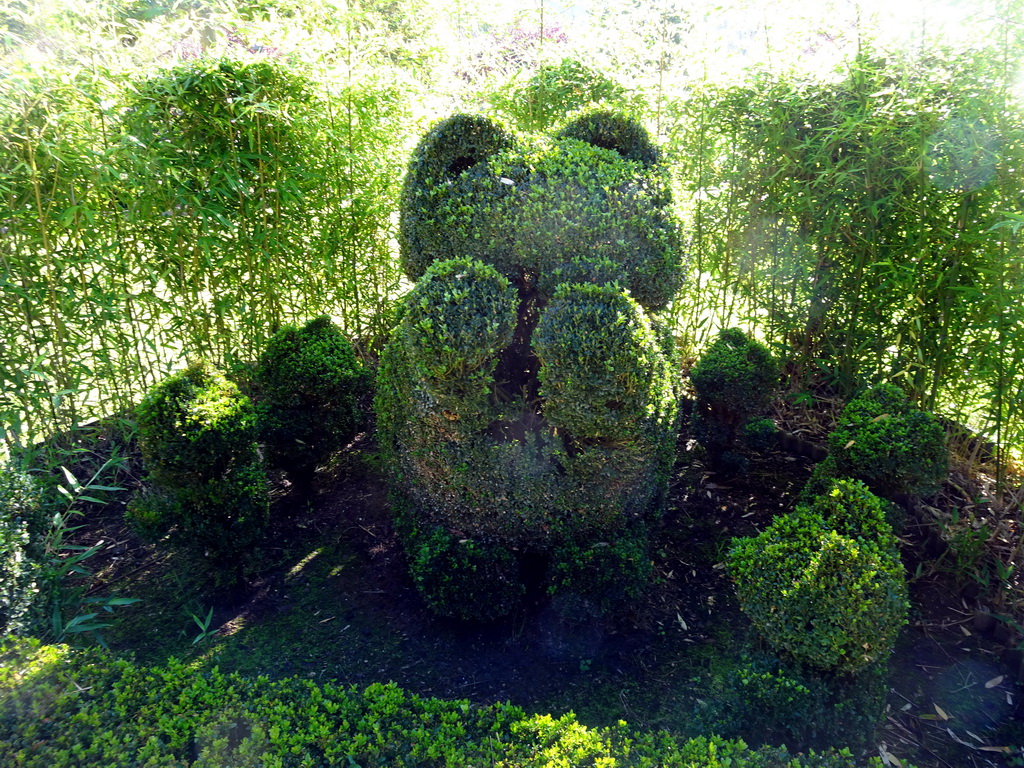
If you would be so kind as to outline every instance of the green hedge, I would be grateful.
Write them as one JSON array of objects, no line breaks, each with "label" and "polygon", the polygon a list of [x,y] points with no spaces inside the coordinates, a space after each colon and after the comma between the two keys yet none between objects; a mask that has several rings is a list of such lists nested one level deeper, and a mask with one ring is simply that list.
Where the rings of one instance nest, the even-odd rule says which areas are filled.
[{"label": "green hedge", "polygon": [[792,756],[783,748],[748,749],[743,743],[711,737],[682,741],[666,733],[634,733],[622,722],[610,728],[589,729],[572,716],[530,715],[508,703],[477,707],[467,702],[421,698],[390,684],[373,684],[364,690],[294,678],[274,682],[194,668],[173,660],[164,668],[146,668],[96,652],[71,652],[62,647],[8,639],[0,648],[0,763],[25,768],[86,768],[90,767],[297,768],[338,765],[345,768],[424,767],[566,768],[573,766],[659,768],[854,768],[858,764],[848,751]]}]

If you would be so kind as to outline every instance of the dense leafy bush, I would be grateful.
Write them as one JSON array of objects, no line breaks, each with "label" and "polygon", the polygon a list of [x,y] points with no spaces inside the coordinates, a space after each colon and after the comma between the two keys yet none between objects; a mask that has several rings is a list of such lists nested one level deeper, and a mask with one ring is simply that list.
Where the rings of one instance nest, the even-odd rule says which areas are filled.
[{"label": "dense leafy bush", "polygon": [[712,680],[709,699],[698,706],[695,713],[702,730],[730,738],[742,737],[756,744],[783,744],[796,749],[817,749],[840,745],[857,750],[870,746],[879,720],[884,713],[888,682],[887,664],[883,661],[874,662],[853,675],[827,673],[786,656],[759,649],[747,653],[732,667]]},{"label": "dense leafy bush", "polygon": [[514,282],[525,282],[549,298],[560,283],[551,277],[560,269],[577,269],[580,262],[618,265],[614,279],[647,310],[663,309],[678,289],[682,279],[678,230],[670,211],[671,196],[666,168],[656,163],[650,139],[636,121],[597,114],[583,116],[564,130],[565,136],[549,144],[523,150],[521,141],[497,124],[484,117],[457,115],[439,123],[422,140],[411,161],[403,198],[400,241],[404,269],[412,280],[420,277],[432,261],[469,256],[489,264]]},{"label": "dense leafy bush", "polygon": [[303,327],[285,326],[271,339],[259,360],[255,376],[260,402],[261,435],[266,447],[266,456],[270,464],[284,469],[301,482],[309,482],[316,466],[352,439],[362,424],[363,418],[359,402],[368,385],[368,373],[356,357],[353,347],[330,318],[323,316],[312,320]]},{"label": "dense leafy bush", "polygon": [[887,657],[905,620],[908,608],[905,578],[893,534],[885,519],[880,501],[858,481],[839,480],[810,506],[798,506],[793,513],[776,518],[770,527],[756,537],[737,540],[727,561],[743,609],[773,646],[818,669],[850,674]]},{"label": "dense leafy bush", "polygon": [[840,415],[835,429],[828,437],[831,464],[820,470],[834,472],[836,477],[849,477],[861,479],[878,494],[888,496],[903,494],[927,495],[937,491],[948,470],[948,454],[943,427],[932,414],[918,410],[911,405],[903,391],[891,384],[881,384],[870,389],[848,403]]},{"label": "dense leafy bush", "polygon": [[593,69],[574,59],[564,58],[557,64],[543,64],[526,79],[521,72],[502,88],[490,95],[489,100],[498,111],[506,115],[520,128],[527,131],[538,131],[548,129],[570,113],[593,104],[617,103],[625,106],[628,99],[624,88],[602,72]]},{"label": "dense leafy bush", "polygon": [[646,167],[652,167],[662,162],[662,153],[653,143],[645,129],[636,121],[620,113],[602,109],[596,109],[582,114],[573,119],[558,132],[558,138],[579,140],[594,146],[615,151],[626,160],[637,162]]},{"label": "dense leafy bush", "polygon": [[518,605],[524,593],[517,560],[512,552],[499,545],[478,542],[455,535],[436,525],[428,535],[415,537],[416,547],[411,553],[410,570],[414,581],[433,610],[438,614],[468,620],[485,621],[506,615]]},{"label": "dense leafy bush", "polygon": [[760,450],[770,445],[775,433],[774,425],[765,416],[779,378],[779,369],[766,347],[736,328],[724,329],[692,369],[690,375],[697,397],[691,420],[695,437],[705,447],[714,465],[725,470],[739,470],[745,465],[744,450]]},{"label": "dense leafy bush", "polygon": [[208,363],[197,363],[163,381],[148,392],[138,407],[139,441],[152,489],[151,495],[138,498],[129,509],[129,520],[136,521],[145,533],[166,532],[174,526],[178,542],[207,554],[217,567],[240,569],[242,555],[261,537],[270,516],[266,477],[257,450],[258,425],[254,406],[234,385]]},{"label": "dense leafy bush", "polygon": [[540,394],[545,399],[544,416],[553,427],[565,430],[577,440],[600,439],[606,442],[629,442],[641,437],[641,431],[652,428],[646,417],[652,412],[665,412],[673,395],[668,367],[641,306],[613,285],[570,285],[559,287],[536,327],[533,344],[539,363]]},{"label": "dense leafy bush", "polygon": [[553,768],[570,765],[621,765],[690,768],[856,768],[858,763],[848,751],[792,756],[783,748],[748,749],[742,742],[710,737],[682,741],[664,732],[633,733],[624,722],[607,729],[590,729],[572,716],[530,715],[508,703],[479,707],[464,701],[447,701],[410,695],[392,684],[374,684],[363,690],[291,677],[275,682],[195,669],[173,660],[166,667],[146,668],[96,652],[70,652],[61,647],[7,641],[0,649],[0,763],[28,768],[82,768],[123,765],[261,768],[268,766],[287,768],[311,765],[380,768],[386,766],[467,768],[479,766]]},{"label": "dense leafy bush", "polygon": [[[414,153],[406,181],[401,240],[404,267],[417,283],[401,304],[400,320],[381,358],[375,404],[382,450],[392,476],[393,499],[416,580],[433,609],[448,615],[491,617],[511,609],[522,590],[523,578],[545,589],[586,592],[589,601],[608,605],[640,589],[648,570],[635,556],[645,548],[646,523],[657,514],[672,463],[678,413],[673,340],[651,312],[665,307],[683,274],[664,167],[628,160],[615,149],[565,137],[523,150],[518,139],[484,118],[455,115],[430,130]],[[458,575],[438,580],[436,562],[472,555],[472,565],[459,564],[459,572],[494,579],[490,589]],[[608,120],[627,142],[651,145],[643,129],[629,120]],[[599,545],[620,540],[628,529],[635,540],[606,558]],[[458,548],[433,536],[439,528],[471,543]],[[596,595],[597,584],[610,589],[608,599]],[[490,553],[493,567],[484,567],[480,553]]]},{"label": "dense leafy bush", "polygon": [[30,622],[30,613],[37,594],[37,577],[40,567],[39,560],[43,553],[43,538],[46,526],[44,494],[32,477],[11,466],[0,465],[0,633],[7,632],[16,633],[25,629]]}]

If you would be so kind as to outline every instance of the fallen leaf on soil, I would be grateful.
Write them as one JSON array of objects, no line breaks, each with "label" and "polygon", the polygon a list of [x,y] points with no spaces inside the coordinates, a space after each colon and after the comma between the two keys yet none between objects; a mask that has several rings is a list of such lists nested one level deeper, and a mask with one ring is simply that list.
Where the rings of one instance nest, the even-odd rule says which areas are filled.
[{"label": "fallen leaf on soil", "polygon": [[677,611],[677,619],[683,631],[687,631],[688,629],[687,625],[679,613]]},{"label": "fallen leaf on soil", "polygon": [[951,719],[949,715],[937,704],[933,703],[933,706],[937,714],[943,721],[947,721]]},{"label": "fallen leaf on soil", "polygon": [[959,626],[961,630],[964,635],[970,637],[971,633],[967,628],[962,625]]},{"label": "fallen leaf on soil", "polygon": [[990,689],[998,686],[1002,683],[1004,679],[1004,675],[1000,675],[986,682],[985,687],[986,689]]},{"label": "fallen leaf on soil", "polygon": [[1010,747],[1006,746],[984,746],[979,748],[981,752],[982,751],[992,752],[1007,753],[1007,754],[1012,751]]}]

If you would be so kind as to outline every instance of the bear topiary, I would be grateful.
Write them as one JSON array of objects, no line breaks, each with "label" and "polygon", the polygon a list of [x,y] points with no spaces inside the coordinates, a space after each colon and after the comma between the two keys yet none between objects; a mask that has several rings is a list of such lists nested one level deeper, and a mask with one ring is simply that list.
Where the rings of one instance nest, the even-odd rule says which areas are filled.
[{"label": "bear topiary", "polygon": [[137,410],[140,446],[152,489],[129,504],[128,519],[139,531],[153,538],[173,530],[176,542],[206,557],[217,573],[240,580],[245,553],[261,538],[269,521],[269,500],[266,475],[257,448],[258,427],[254,405],[223,374],[208,363],[196,363],[164,380],[146,393]]},{"label": "bear topiary", "polygon": [[845,674],[854,673],[888,656],[908,613],[906,582],[892,530],[885,520],[881,502],[860,481],[840,480],[810,505],[798,505],[793,513],[776,518],[770,527],[756,537],[736,540],[726,563],[736,586],[741,606],[771,645],[818,669]]},{"label": "bear topiary", "polygon": [[330,318],[324,316],[313,319],[301,328],[291,325],[281,328],[269,341],[258,362],[255,373],[255,380],[260,400],[259,406],[261,433],[269,465],[286,471],[297,485],[308,489],[316,467],[355,437],[364,420],[358,400],[367,391],[368,373],[357,358],[352,345]]},{"label": "bear topiary", "polygon": [[713,467],[725,471],[742,471],[747,462],[743,452],[763,450],[771,445],[776,433],[773,423],[766,414],[779,378],[779,369],[767,348],[737,328],[724,329],[692,369],[690,375],[697,396],[691,419],[693,434],[706,450]]},{"label": "bear topiary", "polygon": [[[381,356],[375,403],[381,448],[391,475],[394,504],[415,578],[429,605],[441,615],[488,619],[513,611],[527,584],[543,592],[571,591],[610,608],[636,595],[648,573],[647,532],[666,490],[679,425],[673,340],[655,316],[672,299],[682,280],[678,227],[670,212],[668,176],[641,125],[604,112],[584,115],[551,140],[529,146],[494,121],[481,116],[455,115],[430,129],[414,152],[404,188],[400,227],[402,266],[415,285],[399,307],[400,320]],[[436,579],[438,557],[464,573]],[[598,599],[599,585],[607,585],[621,600]]]},{"label": "bear topiary", "polygon": [[934,415],[919,410],[912,406],[904,392],[893,384],[879,384],[850,401],[840,414],[836,428],[828,436],[829,459],[821,464],[811,483],[827,483],[829,476],[856,478],[866,483],[875,493],[889,498],[902,494],[927,496],[937,491],[948,471],[948,452],[944,429]]}]

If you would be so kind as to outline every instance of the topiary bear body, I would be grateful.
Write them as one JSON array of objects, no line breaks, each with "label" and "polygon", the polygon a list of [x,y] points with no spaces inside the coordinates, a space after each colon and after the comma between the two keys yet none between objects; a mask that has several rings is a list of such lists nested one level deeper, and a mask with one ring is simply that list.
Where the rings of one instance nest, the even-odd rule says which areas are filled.
[{"label": "topiary bear body", "polygon": [[677,376],[671,337],[654,315],[669,303],[682,279],[676,224],[671,216],[667,174],[643,127],[608,112],[578,118],[547,144],[528,146],[487,118],[459,115],[441,122],[423,138],[413,157],[405,184],[400,233],[403,268],[416,285],[401,304],[399,322],[382,357],[376,402],[382,445],[393,479],[398,518],[414,576],[429,604],[441,614],[487,619],[509,612],[531,584],[606,607],[636,594],[647,574],[646,532],[665,490],[673,456],[678,414]]}]

